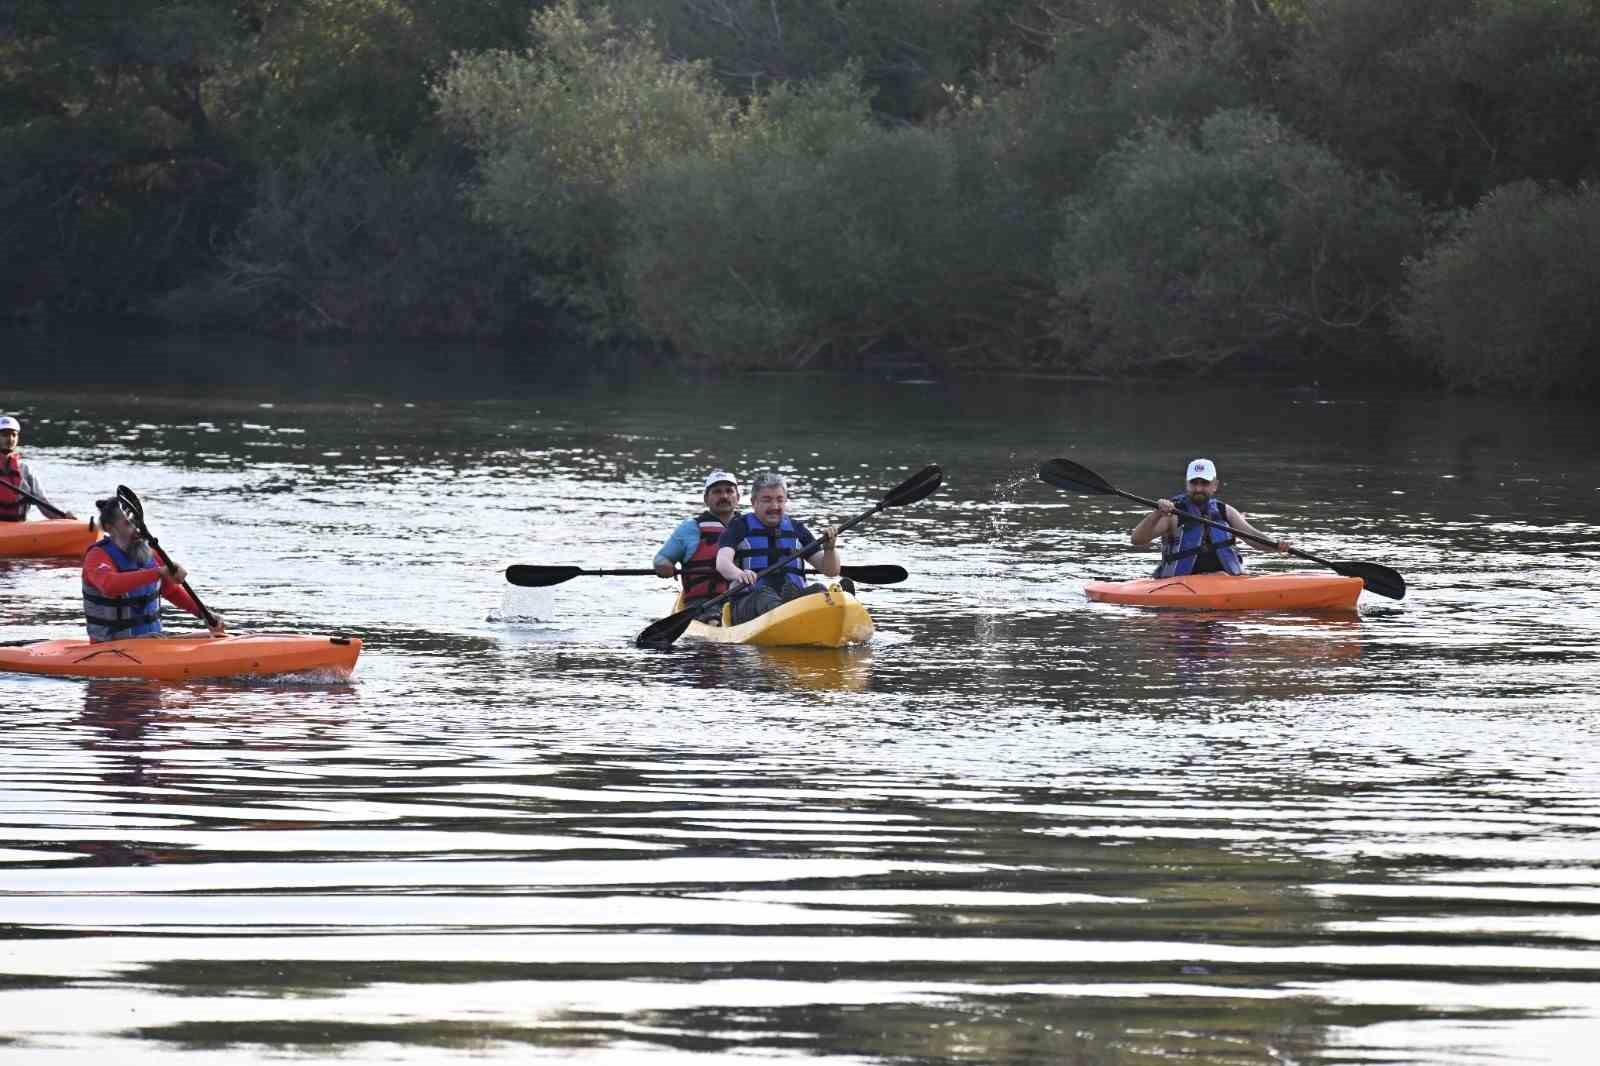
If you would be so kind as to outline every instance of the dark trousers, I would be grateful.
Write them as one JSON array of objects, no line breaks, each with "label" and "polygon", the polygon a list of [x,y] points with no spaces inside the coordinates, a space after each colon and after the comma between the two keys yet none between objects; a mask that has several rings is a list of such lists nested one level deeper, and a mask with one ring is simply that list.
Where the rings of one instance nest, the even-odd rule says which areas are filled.
[{"label": "dark trousers", "polygon": [[[733,625],[743,624],[789,601],[799,597],[824,592],[824,586],[814,583],[800,589],[786,582],[781,592],[764,583],[751,592],[734,600],[731,607],[731,621]],[[845,591],[855,594],[854,581],[843,577],[838,583]]]},{"label": "dark trousers", "polygon": [[790,600],[803,596],[823,592],[823,586],[814,583],[801,590],[786,582],[781,592],[763,583],[753,591],[734,600],[731,609],[731,622],[736,625],[750,621]]}]

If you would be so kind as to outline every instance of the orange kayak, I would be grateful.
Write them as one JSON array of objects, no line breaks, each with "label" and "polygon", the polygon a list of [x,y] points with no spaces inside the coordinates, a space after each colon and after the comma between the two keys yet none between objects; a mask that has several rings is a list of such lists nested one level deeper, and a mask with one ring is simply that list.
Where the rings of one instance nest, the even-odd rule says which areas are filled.
[{"label": "orange kayak", "polygon": [[352,672],[363,643],[359,638],[274,634],[242,636],[142,637],[96,643],[83,639],[52,640],[0,648],[0,670],[76,677],[156,679],[166,681],[308,672],[328,672],[346,678]]},{"label": "orange kayak", "polygon": [[1237,576],[1217,573],[1181,577],[1144,579],[1124,582],[1088,582],[1084,590],[1089,600],[1148,607],[1214,610],[1301,609],[1332,609],[1353,610],[1364,585],[1361,578],[1309,573],[1293,573]]},{"label": "orange kayak", "polygon": [[51,519],[19,522],[0,522],[0,558],[79,557],[100,535],[94,522],[80,519]]}]

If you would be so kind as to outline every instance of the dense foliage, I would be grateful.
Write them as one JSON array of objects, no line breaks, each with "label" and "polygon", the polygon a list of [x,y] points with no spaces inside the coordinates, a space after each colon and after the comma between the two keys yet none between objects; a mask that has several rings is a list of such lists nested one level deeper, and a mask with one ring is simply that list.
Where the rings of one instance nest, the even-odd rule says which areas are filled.
[{"label": "dense foliage", "polygon": [[789,366],[917,359],[956,368],[1006,366],[1109,375],[1193,371],[1221,365],[1326,376],[1344,369],[1535,389],[1595,386],[1594,240],[1600,144],[1600,6],[1590,0],[704,0],[78,0],[0,0],[0,201],[7,223],[0,259],[0,307],[13,318],[144,315],[178,326],[308,334],[579,339],[617,352],[715,365]]}]

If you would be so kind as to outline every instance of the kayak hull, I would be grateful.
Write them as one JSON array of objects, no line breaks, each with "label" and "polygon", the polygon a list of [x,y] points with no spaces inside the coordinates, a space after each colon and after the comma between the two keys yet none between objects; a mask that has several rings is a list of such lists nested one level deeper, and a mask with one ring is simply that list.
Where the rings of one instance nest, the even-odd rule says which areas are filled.
[{"label": "kayak hull", "polygon": [[[751,645],[769,647],[793,646],[842,647],[869,641],[876,629],[871,616],[857,598],[837,585],[829,585],[821,592],[793,599],[748,622],[737,625],[712,625],[696,621],[689,624],[684,636],[714,643]],[[728,605],[724,605],[724,623],[729,619]]]},{"label": "kayak hull", "polygon": [[143,637],[97,643],[81,639],[43,641],[15,647],[0,647],[0,670],[61,676],[101,678],[134,678],[170,681],[308,672],[323,672],[346,677],[352,672],[363,643],[358,638],[273,634],[219,637]]},{"label": "kayak hull", "polygon": [[0,558],[41,558],[81,556],[98,537],[98,530],[92,522],[79,519],[50,519],[19,522],[0,522]]},{"label": "kayak hull", "polygon": [[1234,576],[1226,574],[1212,573],[1182,577],[1145,579],[1122,582],[1088,582],[1084,589],[1089,600],[1146,607],[1229,611],[1234,610],[1354,610],[1364,584],[1360,578],[1306,573]]}]

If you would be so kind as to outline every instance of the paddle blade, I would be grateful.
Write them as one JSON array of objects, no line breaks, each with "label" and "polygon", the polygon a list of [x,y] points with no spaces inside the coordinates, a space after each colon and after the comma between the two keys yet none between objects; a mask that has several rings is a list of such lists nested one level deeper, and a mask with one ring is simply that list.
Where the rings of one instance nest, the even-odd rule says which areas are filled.
[{"label": "paddle blade", "polygon": [[118,485],[116,492],[117,497],[123,504],[131,516],[138,518],[142,521],[143,517],[142,503],[136,493],[130,488],[124,485]]},{"label": "paddle blade", "polygon": [[564,582],[580,575],[583,571],[577,566],[548,566],[513,564],[506,569],[506,578],[510,584],[526,587],[546,587]]},{"label": "paddle blade", "polygon": [[1063,458],[1053,458],[1040,465],[1039,477],[1044,481],[1063,490],[1091,494],[1118,494],[1116,489],[1096,473],[1081,465]]},{"label": "paddle blade", "polygon": [[1341,561],[1328,564],[1337,572],[1345,576],[1359,577],[1363,580],[1366,590],[1378,595],[1397,600],[1403,599],[1406,594],[1407,586],[1403,576],[1391,568],[1378,564],[1366,562],[1345,562]]},{"label": "paddle blade", "polygon": [[903,506],[920,501],[933,493],[942,484],[942,469],[937,465],[929,465],[891,490],[883,497],[880,507],[889,507]]},{"label": "paddle blade", "polygon": [[651,624],[636,637],[636,646],[642,648],[667,648],[684,633],[703,606],[695,606],[685,609]]},{"label": "paddle blade", "polygon": [[874,565],[841,565],[841,576],[850,578],[853,582],[876,585],[884,585],[904,582],[909,576],[905,568],[895,565]]}]

